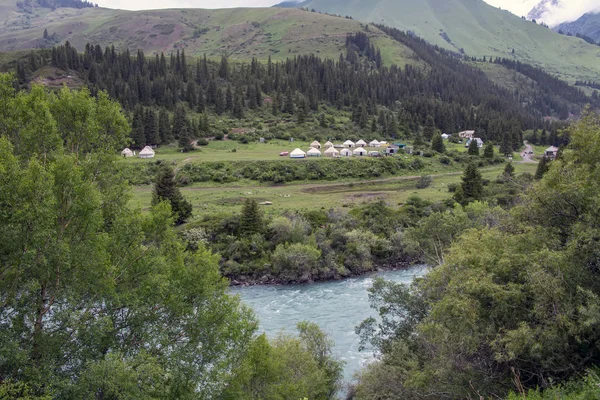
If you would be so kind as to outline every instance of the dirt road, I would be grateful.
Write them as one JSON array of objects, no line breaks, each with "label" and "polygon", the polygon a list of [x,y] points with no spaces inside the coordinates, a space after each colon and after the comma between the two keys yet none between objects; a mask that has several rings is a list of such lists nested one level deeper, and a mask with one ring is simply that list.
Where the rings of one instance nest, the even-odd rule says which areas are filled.
[{"label": "dirt road", "polygon": [[538,163],[534,160],[533,147],[530,145],[525,141],[524,143],[525,145],[525,149],[521,154],[523,163]]}]

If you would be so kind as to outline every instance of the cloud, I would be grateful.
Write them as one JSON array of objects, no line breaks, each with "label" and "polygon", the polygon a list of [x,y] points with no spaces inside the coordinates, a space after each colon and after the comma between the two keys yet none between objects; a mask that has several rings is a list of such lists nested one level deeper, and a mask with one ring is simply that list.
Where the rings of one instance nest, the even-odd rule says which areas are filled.
[{"label": "cloud", "polygon": [[[547,10],[540,20],[551,26],[554,26],[564,22],[569,22],[577,19],[587,12],[600,12],[600,5],[598,0],[558,0],[559,5],[553,6],[549,5]],[[509,11],[519,16],[527,15],[535,6],[539,4],[542,0],[484,0],[489,4]]]}]

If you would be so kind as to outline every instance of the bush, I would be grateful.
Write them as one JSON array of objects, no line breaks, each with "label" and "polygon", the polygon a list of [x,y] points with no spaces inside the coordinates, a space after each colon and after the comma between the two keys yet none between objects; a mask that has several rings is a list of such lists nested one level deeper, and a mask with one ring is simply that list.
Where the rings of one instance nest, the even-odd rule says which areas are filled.
[{"label": "bush", "polygon": [[209,142],[204,138],[200,138],[199,140],[198,138],[197,145],[200,146],[205,146],[209,144]]},{"label": "bush", "polygon": [[457,188],[460,185],[457,183],[452,183],[448,184],[448,192],[451,193],[455,193]]},{"label": "bush", "polygon": [[419,189],[424,189],[430,186],[433,182],[433,180],[431,176],[427,175],[423,175],[417,182],[416,184],[416,188]]},{"label": "bush", "polygon": [[272,257],[273,271],[278,275],[281,280],[289,282],[305,282],[310,280],[313,272],[316,268],[322,252],[313,246],[297,243],[288,245],[278,245]]}]

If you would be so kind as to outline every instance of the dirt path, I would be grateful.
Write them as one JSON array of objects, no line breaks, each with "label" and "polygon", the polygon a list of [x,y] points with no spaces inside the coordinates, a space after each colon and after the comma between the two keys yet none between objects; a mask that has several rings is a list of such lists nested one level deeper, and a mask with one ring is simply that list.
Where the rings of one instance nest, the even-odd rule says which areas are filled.
[{"label": "dirt path", "polygon": [[538,162],[534,160],[533,147],[526,141],[524,142],[525,146],[525,150],[521,153],[522,159],[522,163],[536,163]]}]

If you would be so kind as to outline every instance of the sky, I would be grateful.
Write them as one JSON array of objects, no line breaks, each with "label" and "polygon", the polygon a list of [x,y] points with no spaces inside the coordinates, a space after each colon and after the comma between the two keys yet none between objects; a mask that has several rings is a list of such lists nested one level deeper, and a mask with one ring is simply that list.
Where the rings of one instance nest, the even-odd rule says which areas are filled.
[{"label": "sky", "polygon": [[[103,7],[116,8],[132,10],[154,9],[165,8],[219,8],[242,7],[267,7],[280,2],[282,0],[91,0]],[[543,17],[543,21],[552,26],[562,22],[571,21],[575,20],[585,13],[591,11],[600,11],[600,0],[559,0],[564,6],[554,9]],[[519,16],[525,15],[542,0],[483,0],[492,5],[510,11]]]}]

